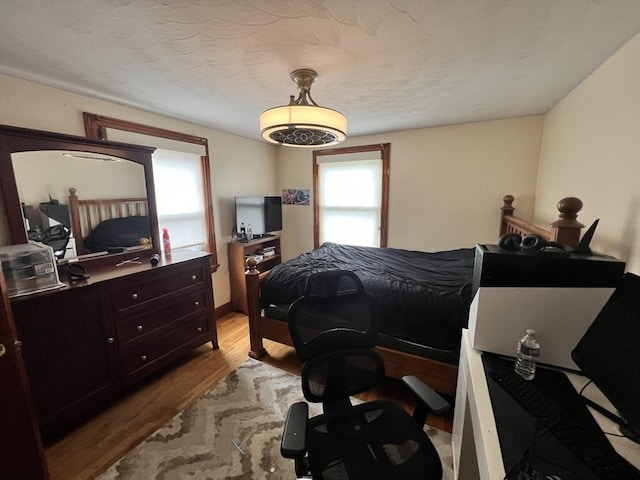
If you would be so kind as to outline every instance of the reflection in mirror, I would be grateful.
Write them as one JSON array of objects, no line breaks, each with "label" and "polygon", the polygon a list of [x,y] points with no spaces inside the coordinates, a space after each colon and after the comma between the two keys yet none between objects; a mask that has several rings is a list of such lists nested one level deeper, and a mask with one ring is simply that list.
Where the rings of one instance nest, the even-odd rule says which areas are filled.
[{"label": "reflection in mirror", "polygon": [[[34,151],[15,153],[11,155],[18,193],[25,219],[25,227],[28,238],[50,244],[54,249],[57,259],[68,259],[84,254],[120,250],[126,247],[149,246],[151,233],[147,202],[144,165],[116,157],[90,153],[62,151]],[[70,188],[77,196],[70,199]],[[68,226],[70,231],[66,233],[63,225]]]}]

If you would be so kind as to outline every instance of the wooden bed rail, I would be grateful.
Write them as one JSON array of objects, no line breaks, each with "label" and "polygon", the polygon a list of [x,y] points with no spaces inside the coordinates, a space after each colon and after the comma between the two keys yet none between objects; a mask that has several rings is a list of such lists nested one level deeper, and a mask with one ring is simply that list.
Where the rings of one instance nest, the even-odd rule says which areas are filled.
[{"label": "wooden bed rail", "polygon": [[546,240],[555,242],[575,249],[579,243],[582,229],[584,225],[577,221],[578,212],[582,209],[583,203],[579,198],[573,197],[566,197],[560,200],[557,204],[557,209],[559,212],[559,219],[552,223],[549,229],[534,225],[530,222],[513,215],[515,207],[513,207],[514,195],[505,195],[503,199],[503,206],[501,210],[500,235],[511,232],[519,234],[523,236],[529,234],[537,234],[543,236]]}]

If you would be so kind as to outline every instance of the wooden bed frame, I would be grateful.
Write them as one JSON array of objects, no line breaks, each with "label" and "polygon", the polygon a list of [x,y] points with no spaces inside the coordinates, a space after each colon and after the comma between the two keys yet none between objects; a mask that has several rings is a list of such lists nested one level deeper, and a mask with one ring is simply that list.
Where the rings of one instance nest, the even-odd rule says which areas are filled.
[{"label": "wooden bed frame", "polygon": [[576,220],[578,213],[582,208],[583,204],[581,200],[575,197],[567,197],[560,200],[557,205],[557,209],[559,212],[559,219],[551,224],[549,229],[542,228],[513,215],[515,208],[513,206],[514,196],[510,195],[506,195],[503,199],[503,206],[501,210],[500,235],[511,232],[520,234],[522,236],[529,234],[535,234],[540,235],[548,241],[552,241],[569,247],[573,249],[577,247],[580,240],[581,229],[585,226]]},{"label": "wooden bed frame", "polygon": [[72,187],[69,190],[69,208],[73,234],[75,241],[78,256],[84,253],[84,240],[92,229],[102,221],[117,218],[141,215],[148,215],[148,204],[146,198],[128,198],[98,199],[80,200],[76,193],[76,189]]},{"label": "wooden bed frame", "polygon": [[[548,241],[553,241],[574,248],[578,245],[581,230],[584,226],[575,220],[582,206],[582,201],[574,197],[564,198],[558,202],[559,219],[550,225],[548,230],[515,216],[513,204],[514,198],[511,194],[503,197],[503,205],[501,209],[500,236],[511,231],[520,235],[533,234],[541,235]],[[375,348],[383,358],[387,377],[400,378],[404,375],[411,374],[416,375],[437,391],[451,396],[455,395],[457,376],[457,366],[423,357],[379,346]],[[250,357],[259,359],[268,353],[263,344],[263,339],[266,339],[293,346],[286,322],[264,316],[260,306],[260,283],[269,271],[260,273],[257,269],[255,260],[248,260],[249,269],[246,274],[246,280],[250,337]]]}]

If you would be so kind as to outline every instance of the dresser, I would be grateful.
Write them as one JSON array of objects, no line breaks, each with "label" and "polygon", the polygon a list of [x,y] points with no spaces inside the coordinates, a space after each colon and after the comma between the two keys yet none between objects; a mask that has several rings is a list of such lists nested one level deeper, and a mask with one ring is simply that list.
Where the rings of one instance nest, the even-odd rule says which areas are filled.
[{"label": "dresser", "polygon": [[42,434],[47,437],[76,422],[108,400],[115,398],[124,391],[196,347],[211,341],[213,348],[218,348],[209,254],[177,251],[154,267],[145,257],[139,263],[129,262],[119,266],[104,264],[94,268],[88,267],[89,279],[69,285],[62,270],[60,276],[65,286],[57,290],[12,299],[12,307]]}]

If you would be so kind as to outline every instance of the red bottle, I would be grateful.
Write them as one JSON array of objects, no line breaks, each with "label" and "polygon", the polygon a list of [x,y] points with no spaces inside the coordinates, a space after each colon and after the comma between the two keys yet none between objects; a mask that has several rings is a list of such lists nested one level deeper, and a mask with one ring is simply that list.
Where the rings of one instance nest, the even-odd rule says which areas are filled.
[{"label": "red bottle", "polygon": [[162,235],[163,240],[163,244],[164,250],[165,255],[171,255],[171,246],[169,233],[167,228],[162,228],[163,232],[163,237]]}]

